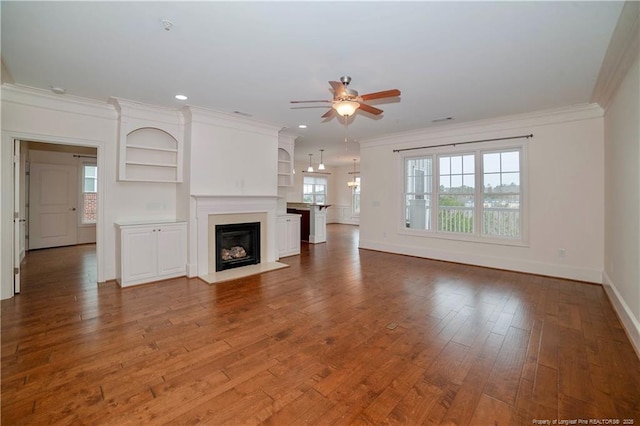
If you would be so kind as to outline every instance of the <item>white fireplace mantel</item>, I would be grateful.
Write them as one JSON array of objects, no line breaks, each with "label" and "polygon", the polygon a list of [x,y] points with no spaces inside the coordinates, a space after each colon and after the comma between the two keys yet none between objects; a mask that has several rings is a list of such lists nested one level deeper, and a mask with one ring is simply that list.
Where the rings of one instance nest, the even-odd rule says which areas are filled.
[{"label": "white fireplace mantel", "polygon": [[266,213],[266,236],[265,253],[261,253],[261,262],[271,263],[277,260],[276,222],[278,197],[265,195],[191,195],[195,201],[196,223],[196,230],[195,237],[197,241],[197,275],[201,277],[215,271],[209,271],[209,215],[225,215],[257,213]]}]

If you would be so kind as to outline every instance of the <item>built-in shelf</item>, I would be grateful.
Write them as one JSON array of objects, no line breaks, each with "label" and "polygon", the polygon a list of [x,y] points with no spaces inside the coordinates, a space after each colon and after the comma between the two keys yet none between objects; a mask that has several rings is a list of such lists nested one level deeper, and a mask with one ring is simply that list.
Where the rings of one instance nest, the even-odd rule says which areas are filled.
[{"label": "built-in shelf", "polygon": [[124,154],[126,158],[121,163],[123,167],[121,180],[147,181],[154,182],[177,182],[181,180],[178,172],[179,166],[178,160],[179,156],[178,143],[171,135],[159,129],[153,128],[141,128],[133,131],[126,136],[126,140]]},{"label": "built-in shelf", "polygon": [[279,140],[278,157],[277,173],[278,187],[288,187],[293,185],[293,139],[288,137],[283,137],[281,136]]},{"label": "built-in shelf", "polygon": [[133,165],[149,166],[156,167],[162,167],[177,168],[177,164],[160,163],[156,163],[137,161],[126,161],[126,164]]},{"label": "built-in shelf", "polygon": [[151,147],[147,146],[137,145],[128,144],[127,147],[129,149],[139,149],[151,151],[175,152],[177,153],[179,151],[175,148],[167,148]]},{"label": "built-in shelf", "polygon": [[182,168],[183,148],[182,140],[183,128],[177,113],[167,109],[154,107],[116,98],[109,100],[118,110],[120,123],[119,142],[118,179],[122,181],[161,182],[177,183],[182,182]]}]

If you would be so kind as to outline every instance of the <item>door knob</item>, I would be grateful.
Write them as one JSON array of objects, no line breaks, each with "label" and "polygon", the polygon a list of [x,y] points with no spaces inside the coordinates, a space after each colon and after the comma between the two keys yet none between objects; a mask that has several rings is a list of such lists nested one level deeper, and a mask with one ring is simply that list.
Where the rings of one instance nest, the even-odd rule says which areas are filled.
[{"label": "door knob", "polygon": [[70,211],[76,211],[76,210],[75,206],[74,208],[70,208]]}]

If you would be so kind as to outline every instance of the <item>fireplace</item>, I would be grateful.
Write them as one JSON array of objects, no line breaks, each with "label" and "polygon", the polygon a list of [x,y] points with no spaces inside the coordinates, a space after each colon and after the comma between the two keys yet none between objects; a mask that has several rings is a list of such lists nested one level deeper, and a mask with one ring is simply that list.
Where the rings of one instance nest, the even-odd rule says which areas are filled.
[{"label": "fireplace", "polygon": [[249,223],[239,223],[215,225],[216,253],[216,271],[220,271],[250,265],[259,264],[261,247],[260,238],[260,222],[251,222]]}]

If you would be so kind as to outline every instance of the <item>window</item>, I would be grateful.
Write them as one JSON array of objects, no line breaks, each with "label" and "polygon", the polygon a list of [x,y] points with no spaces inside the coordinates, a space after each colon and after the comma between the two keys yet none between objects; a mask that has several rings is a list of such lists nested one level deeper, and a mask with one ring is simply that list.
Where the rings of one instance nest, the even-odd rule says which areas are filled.
[{"label": "window", "polygon": [[431,227],[431,216],[430,212],[432,187],[432,158],[430,157],[407,159],[405,165],[406,188],[405,193],[405,223],[408,228],[429,230]]},{"label": "window", "polygon": [[503,151],[503,152],[483,153],[483,227],[482,231],[483,235],[513,238],[520,238],[521,228],[520,202],[521,198],[520,175],[520,151]]},{"label": "window", "polygon": [[361,181],[360,177],[355,177],[354,179],[356,184],[352,189],[352,213],[357,214],[361,213],[360,212],[360,189]]},{"label": "window", "polygon": [[522,240],[522,194],[521,179],[522,145],[505,149],[439,153],[417,157],[404,157],[404,228],[427,231],[442,236],[464,236],[480,238]]},{"label": "window", "polygon": [[82,207],[81,224],[95,224],[97,217],[97,165],[85,163],[82,167],[82,192],[81,196],[82,202]]},{"label": "window", "polygon": [[473,234],[474,230],[475,210],[475,159],[474,154],[466,154],[451,156],[438,156],[439,172],[438,201],[438,231]]},{"label": "window", "polygon": [[307,203],[316,204],[326,204],[326,195],[327,181],[326,177],[309,177],[305,176],[303,183],[303,202]]}]

